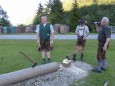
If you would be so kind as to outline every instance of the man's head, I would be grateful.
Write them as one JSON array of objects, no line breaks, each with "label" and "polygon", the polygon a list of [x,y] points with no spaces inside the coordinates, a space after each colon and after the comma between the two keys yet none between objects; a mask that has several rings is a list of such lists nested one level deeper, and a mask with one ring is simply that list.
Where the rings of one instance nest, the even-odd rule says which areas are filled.
[{"label": "man's head", "polygon": [[41,21],[44,25],[47,21],[47,16],[41,16]]},{"label": "man's head", "polygon": [[79,21],[79,24],[82,25],[85,23],[84,19],[82,17]]},{"label": "man's head", "polygon": [[109,19],[107,17],[103,17],[101,21],[101,25],[105,25],[104,26],[108,24],[109,23]]}]

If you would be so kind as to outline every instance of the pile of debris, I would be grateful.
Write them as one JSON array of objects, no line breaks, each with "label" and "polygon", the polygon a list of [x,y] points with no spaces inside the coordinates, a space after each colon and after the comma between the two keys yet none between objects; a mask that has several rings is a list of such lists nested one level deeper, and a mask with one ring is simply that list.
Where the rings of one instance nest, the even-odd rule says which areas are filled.
[{"label": "pile of debris", "polygon": [[27,80],[11,85],[9,86],[73,86],[73,84],[76,85],[78,84],[77,81],[82,78],[86,77],[88,75],[88,71],[92,69],[92,67],[88,64],[83,62],[77,61],[75,62],[71,62],[71,66],[69,67],[63,67],[62,63],[61,65],[60,63],[60,69],[56,72],[51,73],[40,76]]},{"label": "pile of debris", "polygon": [[55,32],[58,33],[62,33],[63,34],[69,32],[70,28],[69,26],[61,24],[55,24],[54,27]]}]

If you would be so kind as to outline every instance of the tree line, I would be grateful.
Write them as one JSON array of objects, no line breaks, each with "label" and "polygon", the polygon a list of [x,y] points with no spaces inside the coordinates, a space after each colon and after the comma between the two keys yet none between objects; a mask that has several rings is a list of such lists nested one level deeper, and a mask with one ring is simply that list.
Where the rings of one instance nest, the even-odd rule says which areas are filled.
[{"label": "tree line", "polygon": [[[97,21],[100,22],[101,18],[105,16],[107,16],[110,20],[110,25],[115,25],[115,16],[114,18],[115,12],[115,4],[114,0],[100,0],[102,1],[98,0],[82,0],[85,3],[80,2],[81,0],[69,0],[65,2],[68,3],[72,1],[72,5],[67,4],[67,6],[66,7],[72,6],[70,10],[65,10],[68,9],[63,6],[65,6],[64,0],[62,2],[59,0],[49,0],[50,1],[46,3],[44,7],[41,3],[39,3],[37,12],[35,17],[33,21],[33,25],[34,24],[36,25],[40,23],[40,16],[44,15],[48,16],[48,21],[53,24],[65,24],[70,26],[70,31],[75,31],[77,24],[78,26],[78,21],[80,18],[84,18],[85,19],[85,23],[89,26],[90,31],[95,32],[95,30],[93,22]],[[92,3],[89,5],[87,5],[87,3]],[[86,5],[84,5],[82,4],[86,3]]]}]

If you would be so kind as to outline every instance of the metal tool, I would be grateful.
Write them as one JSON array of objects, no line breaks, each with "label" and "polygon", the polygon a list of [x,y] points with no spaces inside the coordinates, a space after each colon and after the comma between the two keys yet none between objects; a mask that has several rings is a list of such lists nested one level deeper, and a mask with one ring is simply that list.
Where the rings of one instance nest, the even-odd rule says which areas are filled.
[{"label": "metal tool", "polygon": [[33,64],[32,67],[35,67],[37,64],[37,62],[35,62],[28,57],[24,52],[18,52],[21,54],[29,61]]},{"label": "metal tool", "polygon": [[[71,61],[70,56],[74,54],[72,53],[68,54],[67,53],[66,57],[69,61],[70,59]],[[83,48],[79,48],[78,51],[82,49]]]}]

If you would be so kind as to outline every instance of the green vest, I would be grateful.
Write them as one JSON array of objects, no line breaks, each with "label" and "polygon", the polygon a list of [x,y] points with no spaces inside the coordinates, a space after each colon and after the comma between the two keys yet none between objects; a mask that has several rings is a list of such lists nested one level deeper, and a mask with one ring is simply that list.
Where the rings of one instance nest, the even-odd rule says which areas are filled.
[{"label": "green vest", "polygon": [[44,26],[41,22],[39,25],[39,30],[40,28],[39,33],[40,39],[50,39],[50,35],[51,31],[50,28],[50,24],[48,22],[44,28]]}]

